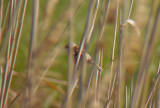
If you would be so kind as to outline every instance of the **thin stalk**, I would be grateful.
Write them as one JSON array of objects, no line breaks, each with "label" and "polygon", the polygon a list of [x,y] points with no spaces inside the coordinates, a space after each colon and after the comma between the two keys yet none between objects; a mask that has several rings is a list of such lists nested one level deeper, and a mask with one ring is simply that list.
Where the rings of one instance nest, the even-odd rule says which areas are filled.
[{"label": "thin stalk", "polygon": [[25,104],[26,104],[25,107],[28,107],[32,104],[30,103],[32,98],[33,80],[34,76],[33,77],[33,73],[32,69],[33,71],[32,65],[33,67],[33,52],[36,48],[36,46],[37,42],[36,42],[38,30],[38,14],[39,4],[39,0],[33,0],[32,4],[33,3],[32,21],[31,30],[30,40],[29,51],[28,59],[27,68],[27,74],[26,72],[27,79],[26,84],[27,82],[26,96],[27,100]]},{"label": "thin stalk", "polygon": [[74,0],[70,0],[70,4],[69,15],[69,20],[68,24],[70,25],[69,28],[69,38],[68,36],[69,40],[69,43],[71,47],[69,48],[68,63],[68,80],[67,89],[68,87],[67,92],[67,98],[66,102],[67,100],[66,105],[66,107],[72,107],[72,103],[71,105],[72,101],[72,96],[70,96],[70,94],[72,90],[72,82],[73,84],[72,80],[74,67],[73,67],[74,65],[73,60],[74,62],[73,51],[73,47],[72,47],[74,40],[74,16],[73,18],[74,14],[73,10],[74,8]]},{"label": "thin stalk", "polygon": [[104,17],[103,22],[101,26],[100,39],[101,41],[104,33],[105,27],[105,26],[108,15],[108,11],[110,7],[110,0],[107,0],[107,1],[104,13]]},{"label": "thin stalk", "polygon": [[[90,0],[90,3],[89,3],[89,12],[88,11],[87,22],[85,27],[85,30],[84,33],[83,32],[82,39],[81,38],[80,49],[79,49],[79,54],[78,54],[77,60],[76,60],[75,68],[74,68],[74,74],[77,73],[78,67],[79,66],[80,58],[82,54],[82,50],[84,50],[84,45],[85,45],[86,38],[90,28],[89,28],[89,25],[90,23],[89,23],[91,18],[91,13],[93,9],[93,4],[94,4],[94,1],[93,0]],[[75,75],[74,76],[75,76]]]},{"label": "thin stalk", "polygon": [[[22,11],[21,19],[19,25],[20,25],[17,38],[17,42],[16,42],[14,54],[13,59],[13,68],[14,68],[16,60],[18,50],[21,37],[23,26],[25,14],[27,5],[27,1],[29,0],[25,0],[23,3],[22,8],[23,6]],[[13,70],[12,68],[11,70]]]},{"label": "thin stalk", "polygon": [[93,13],[93,20],[92,21],[90,30],[88,36],[85,37],[87,37],[86,44],[88,44],[91,38],[93,31],[95,23],[95,22],[97,15],[97,14],[99,7],[100,0],[97,0],[94,12]]},{"label": "thin stalk", "polygon": [[0,43],[1,45],[2,33],[2,27],[3,15],[3,0],[0,0]]},{"label": "thin stalk", "polygon": [[21,36],[22,32],[24,19],[26,10],[27,2],[29,0],[25,0],[23,3],[22,8],[23,6],[22,11],[21,19],[19,25],[20,25],[18,33],[17,40],[15,47],[15,49],[13,55],[13,59],[10,71],[9,79],[8,84],[12,83],[11,82],[12,77],[13,73],[13,71],[15,64],[18,50]]},{"label": "thin stalk", "polygon": [[13,104],[22,93],[23,92],[25,88],[24,88],[18,93],[17,94],[13,99],[12,101],[8,106],[8,108],[12,108],[11,107]]},{"label": "thin stalk", "polygon": [[[148,68],[150,64],[151,58],[153,53],[153,49],[154,50],[157,37],[155,36],[158,36],[154,34],[156,34],[157,27],[156,29],[158,23],[157,23],[159,19],[160,15],[159,16],[160,12],[160,5],[159,5],[156,15],[153,26],[152,31],[150,35],[149,39],[146,43],[148,44],[145,44],[145,48],[144,48],[143,53],[144,55],[140,57],[142,57],[141,62],[142,63],[139,69],[137,81],[136,79],[136,82],[132,96],[133,96],[131,102],[130,106],[131,108],[136,107],[138,106],[140,98],[142,91],[143,88],[142,87],[143,83],[144,84],[146,77],[148,73]],[[148,35],[147,33],[146,35]]]},{"label": "thin stalk", "polygon": [[67,86],[67,81],[57,79],[51,78],[44,78],[43,80],[50,82],[55,83],[59,85]]},{"label": "thin stalk", "polygon": [[[112,91],[111,86],[112,78],[113,72],[113,68],[114,64],[113,60],[115,57],[114,58],[115,54],[115,48],[117,35],[117,31],[118,17],[118,10],[119,10],[118,6],[118,2],[117,0],[116,13],[116,20],[115,24],[114,35],[113,44],[112,51],[111,64],[111,76],[109,88],[108,94],[109,92],[108,99],[111,95],[112,92],[111,89]],[[114,81],[113,80],[113,82],[114,82]],[[113,85],[112,86],[113,88]]]},{"label": "thin stalk", "polygon": [[[107,17],[108,13],[108,11],[110,4],[110,0],[107,2],[107,4],[105,9],[105,13],[102,25],[100,25],[101,29],[100,28],[101,32],[100,30],[99,40],[96,42],[98,43],[97,48],[95,54],[95,58],[96,56],[98,54],[99,59],[99,63],[100,65],[99,66],[103,65],[102,64],[103,51],[101,50],[97,51],[99,50],[98,49],[99,47],[99,41],[103,40],[102,39],[105,27]],[[95,91],[95,103],[97,104],[98,103],[99,105],[99,94],[100,80],[101,71],[97,70],[96,74],[96,78],[95,82],[96,80]],[[97,15],[97,11],[95,9],[95,13],[96,13],[93,20],[95,23],[95,19]],[[91,33],[90,33],[87,43],[89,43],[89,41],[91,37]],[[94,77],[93,76],[93,71],[90,73],[92,73],[90,78]],[[99,2],[96,7],[98,8],[99,4]],[[91,81],[89,84],[90,86]],[[94,27],[93,24],[92,27]],[[91,30],[90,32],[92,32]],[[98,53],[96,52],[98,51],[98,52]],[[92,28],[91,29],[92,31]],[[87,90],[88,92],[88,89]]]},{"label": "thin stalk", "polygon": [[[97,54],[97,52],[98,51],[99,63],[98,63],[101,68],[102,65],[103,51],[102,49],[98,50],[99,47],[99,42],[103,41],[102,40],[102,39],[104,32],[106,22],[108,14],[108,12],[110,5],[110,0],[107,0],[106,6],[104,12],[104,17],[102,23],[100,25],[100,29],[99,40],[97,41],[98,45],[97,43],[97,49],[95,50],[97,50],[95,53],[96,56]],[[101,71],[97,70],[96,75],[96,79],[95,94],[95,99],[96,105],[98,103],[99,106],[99,100],[100,96],[99,93],[100,83]]]},{"label": "thin stalk", "polygon": [[125,108],[127,108],[128,104],[127,103],[128,98],[127,100],[128,95],[127,90],[127,86],[124,88],[126,88],[125,91]]},{"label": "thin stalk", "polygon": [[93,69],[92,67],[92,69],[89,80],[87,86],[86,93],[84,99],[84,101],[83,108],[85,108],[86,104],[86,102],[88,95],[89,89],[91,85],[93,77],[94,72],[93,74],[94,67]]},{"label": "thin stalk", "polygon": [[130,11],[129,9],[128,19],[130,19],[130,17],[133,5],[134,1],[135,0],[132,0],[131,2]]},{"label": "thin stalk", "polygon": [[[113,79],[113,82],[111,90],[112,91],[110,97],[108,98],[107,99],[103,107],[104,108],[106,108],[110,101],[116,91],[116,89],[114,89],[116,85],[118,79],[117,75],[118,77],[118,73],[117,70]],[[116,102],[115,101],[115,103],[116,103]]]},{"label": "thin stalk", "polygon": [[155,81],[152,86],[151,90],[148,96],[145,106],[145,108],[147,108],[148,105],[150,100],[151,100],[151,96],[152,97],[154,92],[156,88],[156,86],[159,80],[160,74],[160,60],[159,62],[159,66],[158,67],[157,74],[154,81]]},{"label": "thin stalk", "polygon": [[4,30],[6,23],[7,18],[9,14],[10,1],[7,5],[7,8],[5,13],[4,18],[2,21],[1,27],[2,25],[1,32],[1,40],[4,33]]},{"label": "thin stalk", "polygon": [[118,83],[117,81],[118,85],[118,92],[117,96],[118,100],[117,107],[122,107],[123,103],[123,99],[122,99],[124,95],[123,88],[124,90],[124,77],[123,79],[124,75],[123,77],[122,65],[123,61],[122,62],[123,58],[123,50],[124,46],[123,48],[124,44],[124,31],[122,29],[124,28],[122,27],[123,21],[123,17],[121,12],[120,17],[120,21],[119,36],[119,40],[118,47],[119,45],[118,50],[118,69],[117,67],[118,71]]},{"label": "thin stalk", "polygon": [[[88,45],[93,32],[94,27],[96,18],[97,16],[97,14],[99,7],[100,0],[96,0],[95,8],[93,12],[93,19],[92,17],[91,27],[89,31],[88,32],[87,34],[86,32],[86,38],[85,36],[86,39],[84,45],[85,43],[85,48],[86,50]],[[95,93],[95,101],[97,104],[98,94],[98,90],[99,76],[99,70],[97,70],[96,80]],[[86,72],[85,65],[85,61],[83,61],[84,65],[83,64],[83,69],[82,74],[85,74],[83,76],[86,74],[85,70]],[[98,50],[98,47],[97,48]],[[100,55],[99,56],[100,58]]]},{"label": "thin stalk", "polygon": [[[95,85],[96,83],[95,90],[95,103],[97,104],[98,102],[98,106],[100,104],[99,101],[99,94],[100,82],[101,78],[100,80],[101,76],[101,72],[102,71],[98,70],[96,72],[96,81]],[[99,51],[98,59],[100,59],[98,61],[100,62],[98,63],[100,67],[101,65],[102,67],[102,65],[103,51]]]},{"label": "thin stalk", "polygon": [[7,81],[5,87],[4,103],[5,104],[8,94],[8,89],[9,91],[10,84],[12,77],[12,72],[11,74],[13,64],[12,59],[13,51],[13,47],[15,43],[15,41],[14,40],[17,33],[18,24],[19,14],[20,16],[20,12],[21,8],[20,10],[21,6],[21,2],[19,0],[17,7],[19,8],[18,11],[18,15],[17,20],[15,19],[16,20],[15,23],[16,23],[14,28],[14,32],[11,38],[13,38],[10,40],[12,40],[11,44],[10,47],[11,45],[9,57],[9,61],[11,68],[10,70],[9,68],[9,73],[7,77]]},{"label": "thin stalk", "polygon": [[51,59],[49,64],[41,76],[38,82],[35,86],[34,91],[33,89],[33,94],[34,96],[41,82],[45,77],[45,76],[52,64],[57,55],[58,54],[59,54],[59,49],[61,49],[61,47],[57,47],[56,49],[58,49],[57,53],[56,51],[55,53]]},{"label": "thin stalk", "polygon": [[[12,36],[11,32],[12,34],[12,30],[13,26],[12,28],[14,22],[15,16],[15,11],[13,15],[12,11],[13,13],[13,1],[13,0],[9,2],[11,2],[10,15],[10,20],[8,21],[13,21],[13,24],[12,22],[8,22],[10,23],[9,28],[11,28],[7,30],[9,30],[7,36],[8,36],[8,40],[5,41],[8,41],[8,45],[6,58],[6,62],[4,68],[4,72],[2,84],[1,91],[0,103],[0,107],[3,108],[4,106],[4,98],[5,88],[7,80],[7,76],[10,63],[9,60],[10,46],[11,34]],[[2,51],[4,51],[3,49]]]},{"label": "thin stalk", "polygon": [[3,74],[2,76],[3,73],[3,70],[1,65],[0,68],[0,88],[2,85]]}]

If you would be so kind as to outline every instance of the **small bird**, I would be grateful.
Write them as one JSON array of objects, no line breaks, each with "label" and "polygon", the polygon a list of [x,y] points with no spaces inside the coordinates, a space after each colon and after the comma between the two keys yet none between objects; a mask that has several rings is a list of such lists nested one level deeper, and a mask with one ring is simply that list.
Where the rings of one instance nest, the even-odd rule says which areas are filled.
[{"label": "small bird", "polygon": [[[79,52],[80,47],[78,47],[74,42],[72,45],[73,49],[72,47],[73,51],[74,62],[76,63]],[[98,70],[101,71],[103,70],[102,67],[98,66],[92,59],[90,55],[87,53],[86,53],[85,57],[87,61],[89,64],[94,65],[95,65]],[[70,44],[68,43],[65,45],[65,49],[69,52]],[[84,54],[83,56],[84,53],[83,54],[84,51],[83,49],[82,51],[82,55],[81,56],[84,57]],[[80,58],[81,58],[82,57],[80,57]]]}]

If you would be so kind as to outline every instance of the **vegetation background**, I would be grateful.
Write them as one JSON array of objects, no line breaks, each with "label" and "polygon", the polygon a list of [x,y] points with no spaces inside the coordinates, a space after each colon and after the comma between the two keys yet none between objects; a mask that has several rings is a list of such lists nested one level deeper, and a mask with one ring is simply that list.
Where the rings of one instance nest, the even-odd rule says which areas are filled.
[{"label": "vegetation background", "polygon": [[[160,0],[0,0],[0,77],[1,81],[0,96],[0,104],[1,108],[7,107],[14,108],[57,108],[61,107],[72,108],[82,107],[91,108],[93,107],[98,108],[104,107],[105,108],[140,108],[146,107],[159,108],[160,106],[160,84],[159,80],[160,72],[160,66],[159,62],[160,54]],[[73,59],[74,50],[70,46],[68,54],[64,46],[68,43],[72,47],[72,43],[76,43],[79,48],[79,53],[76,62]],[[86,57],[80,60],[81,55],[85,56],[87,52],[95,63],[94,65],[89,64]],[[96,70],[96,64],[104,69],[102,70]]]}]

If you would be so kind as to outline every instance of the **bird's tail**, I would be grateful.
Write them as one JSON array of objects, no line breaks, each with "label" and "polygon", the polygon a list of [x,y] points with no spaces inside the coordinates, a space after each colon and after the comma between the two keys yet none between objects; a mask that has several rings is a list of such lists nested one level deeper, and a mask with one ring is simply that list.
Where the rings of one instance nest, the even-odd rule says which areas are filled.
[{"label": "bird's tail", "polygon": [[100,71],[104,70],[103,69],[103,68],[96,64],[93,60],[89,60],[89,63],[93,65],[93,66],[97,66],[95,67]]}]

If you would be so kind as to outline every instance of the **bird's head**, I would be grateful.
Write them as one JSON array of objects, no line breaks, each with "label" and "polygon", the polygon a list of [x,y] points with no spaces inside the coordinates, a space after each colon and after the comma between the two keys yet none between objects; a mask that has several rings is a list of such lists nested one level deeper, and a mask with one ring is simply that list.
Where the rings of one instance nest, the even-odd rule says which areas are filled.
[{"label": "bird's head", "polygon": [[70,43],[67,43],[65,46],[65,48],[68,52],[71,45],[71,48],[73,48],[77,45],[74,43],[73,42],[70,46]]}]

